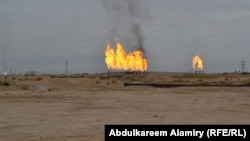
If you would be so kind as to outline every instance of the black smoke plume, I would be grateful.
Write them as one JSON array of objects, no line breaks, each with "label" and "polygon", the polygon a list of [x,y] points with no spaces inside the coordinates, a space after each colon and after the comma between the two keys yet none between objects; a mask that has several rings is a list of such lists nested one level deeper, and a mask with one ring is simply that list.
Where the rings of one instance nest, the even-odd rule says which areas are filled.
[{"label": "black smoke plume", "polygon": [[103,0],[104,2],[104,6],[107,11],[109,20],[110,22],[110,32],[111,36],[121,38],[123,43],[126,45],[124,46],[129,46],[133,48],[133,49],[137,49],[143,51],[145,54],[144,42],[144,38],[143,33],[141,27],[141,23],[142,23],[148,20],[149,15],[148,14],[148,9],[144,2],[143,4],[138,0]]}]

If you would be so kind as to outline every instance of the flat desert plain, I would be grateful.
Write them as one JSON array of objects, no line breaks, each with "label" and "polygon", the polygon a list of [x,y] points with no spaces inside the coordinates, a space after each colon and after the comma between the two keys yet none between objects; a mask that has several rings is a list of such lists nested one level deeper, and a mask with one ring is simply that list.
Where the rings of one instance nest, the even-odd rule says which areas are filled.
[{"label": "flat desert plain", "polygon": [[[55,76],[15,76],[1,77],[0,85],[0,141],[6,141],[104,141],[104,125],[107,124],[250,124],[250,86],[250,75],[234,74],[206,74],[202,75],[186,74],[156,73],[149,73],[146,75],[140,75],[122,74],[124,75],[109,74],[83,75],[75,77]],[[199,87],[175,87],[171,88],[144,86],[124,86],[125,82],[141,83],[194,84],[199,84]],[[247,85],[244,87],[218,87],[216,86],[210,87],[206,85]]]}]

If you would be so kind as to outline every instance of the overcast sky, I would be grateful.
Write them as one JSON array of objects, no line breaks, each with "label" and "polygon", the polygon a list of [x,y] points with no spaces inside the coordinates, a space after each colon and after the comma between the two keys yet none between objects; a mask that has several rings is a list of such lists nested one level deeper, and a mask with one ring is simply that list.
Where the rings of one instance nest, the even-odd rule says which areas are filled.
[{"label": "overcast sky", "polygon": [[[109,7],[105,4],[108,0],[0,0],[0,71],[3,72],[6,68],[12,72],[23,73],[27,71],[34,71],[50,73],[63,73],[65,70],[65,61],[68,60],[68,70],[73,73],[85,73],[106,72],[107,70],[104,60],[105,45],[108,40],[115,40],[112,36],[111,31],[118,22],[113,24],[114,18],[112,15],[112,10],[108,10]],[[199,54],[204,61],[205,72],[232,72],[241,70],[241,61],[244,56],[246,63],[246,69],[250,71],[250,0],[142,0],[138,0],[140,7],[145,13],[145,20],[139,22],[144,41],[144,46],[149,64],[149,71],[184,72],[188,72],[192,71],[192,58],[195,54]],[[121,34],[127,32],[119,29],[121,43],[126,42],[126,37]],[[124,47],[128,52],[132,47]]]}]

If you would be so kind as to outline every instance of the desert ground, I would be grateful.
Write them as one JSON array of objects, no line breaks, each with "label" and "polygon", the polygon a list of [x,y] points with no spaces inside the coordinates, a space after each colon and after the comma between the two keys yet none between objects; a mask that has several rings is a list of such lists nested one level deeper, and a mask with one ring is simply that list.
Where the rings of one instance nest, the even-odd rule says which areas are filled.
[{"label": "desert ground", "polygon": [[[107,124],[250,124],[250,75],[224,73],[220,74],[201,74],[197,75],[193,74],[171,73],[149,73],[147,74],[86,74],[75,76],[48,76],[44,75],[34,76],[28,76],[22,75],[5,77],[1,75],[0,84],[0,141],[6,141],[104,141],[104,125]],[[171,88],[144,86],[124,86],[125,82],[155,83],[182,84],[197,84],[201,87],[175,87]],[[208,87],[205,85],[245,85],[245,87]]]}]

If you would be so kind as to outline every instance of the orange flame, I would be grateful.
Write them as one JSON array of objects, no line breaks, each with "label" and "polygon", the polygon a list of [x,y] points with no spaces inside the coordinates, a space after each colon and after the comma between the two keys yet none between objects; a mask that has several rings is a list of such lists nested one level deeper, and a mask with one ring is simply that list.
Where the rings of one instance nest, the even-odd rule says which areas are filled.
[{"label": "orange flame", "polygon": [[193,58],[192,63],[193,69],[198,70],[203,70],[204,69],[203,62],[203,61],[199,55],[195,55]]},{"label": "orange flame", "polygon": [[105,54],[106,58],[105,57],[105,62],[107,66],[108,69],[113,70],[117,70],[134,71],[139,71],[143,72],[147,70],[148,66],[147,61],[148,60],[143,57],[143,52],[139,50],[136,50],[127,54],[121,43],[116,39],[116,51],[114,50],[109,42],[107,42]]}]

